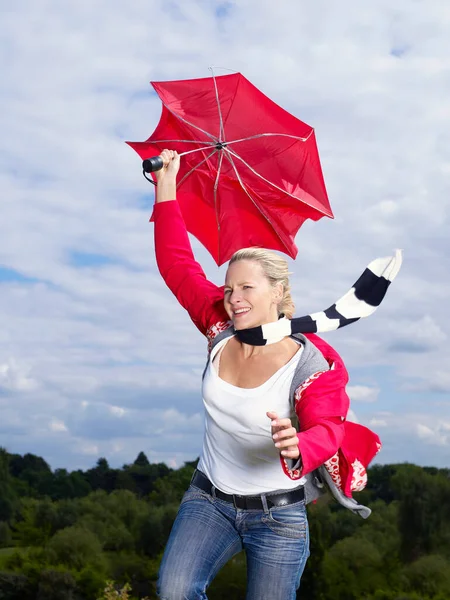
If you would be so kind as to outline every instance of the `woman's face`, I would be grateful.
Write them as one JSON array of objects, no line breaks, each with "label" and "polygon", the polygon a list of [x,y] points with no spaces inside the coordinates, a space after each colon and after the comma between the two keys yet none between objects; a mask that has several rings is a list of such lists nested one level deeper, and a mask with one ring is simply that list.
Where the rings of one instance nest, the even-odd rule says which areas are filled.
[{"label": "woman's face", "polygon": [[278,320],[277,304],[282,300],[282,292],[281,285],[273,287],[265,275],[259,263],[249,260],[240,260],[229,266],[227,271],[224,289],[224,306],[236,329],[246,329]]}]

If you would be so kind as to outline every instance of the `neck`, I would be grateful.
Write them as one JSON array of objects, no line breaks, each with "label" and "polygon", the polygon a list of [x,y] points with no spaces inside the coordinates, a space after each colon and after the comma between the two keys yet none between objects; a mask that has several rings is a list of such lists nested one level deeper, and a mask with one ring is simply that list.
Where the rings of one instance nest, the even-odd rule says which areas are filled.
[{"label": "neck", "polygon": [[267,346],[257,346],[248,344],[240,341],[238,337],[237,338],[238,342],[244,359],[249,359],[255,357],[260,356],[267,353]]}]

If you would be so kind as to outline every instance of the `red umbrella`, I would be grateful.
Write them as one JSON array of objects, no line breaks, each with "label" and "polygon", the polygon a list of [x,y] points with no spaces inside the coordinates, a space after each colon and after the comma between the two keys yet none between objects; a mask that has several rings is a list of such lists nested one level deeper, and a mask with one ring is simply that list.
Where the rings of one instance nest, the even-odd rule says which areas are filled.
[{"label": "red umbrella", "polygon": [[297,254],[294,238],[305,219],[317,220],[324,216],[333,217],[325,187],[313,128],[290,114],[272,101],[240,73],[216,77],[151,83],[163,104],[160,122],[146,142],[127,142],[144,160],[157,155],[165,148],[176,150],[183,156],[179,173],[177,196],[188,230],[207,248],[219,266],[227,261],[235,251],[244,247],[257,246],[275,249],[295,258]]}]

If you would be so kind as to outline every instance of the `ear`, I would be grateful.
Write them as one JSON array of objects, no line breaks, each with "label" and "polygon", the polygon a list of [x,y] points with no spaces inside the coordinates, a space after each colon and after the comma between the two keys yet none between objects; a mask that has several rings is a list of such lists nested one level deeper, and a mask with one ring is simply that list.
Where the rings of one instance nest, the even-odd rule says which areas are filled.
[{"label": "ear", "polygon": [[284,288],[282,284],[283,283],[277,283],[273,288],[273,300],[276,305],[280,304],[283,298],[284,292]]}]

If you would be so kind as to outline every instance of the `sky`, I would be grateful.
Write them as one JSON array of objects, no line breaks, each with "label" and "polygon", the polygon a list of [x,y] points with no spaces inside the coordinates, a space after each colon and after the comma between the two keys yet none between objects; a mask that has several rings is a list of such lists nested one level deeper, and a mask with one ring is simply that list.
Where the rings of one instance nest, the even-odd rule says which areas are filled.
[{"label": "sky", "polygon": [[[20,0],[0,6],[0,444],[13,453],[41,454],[53,468],[87,469],[104,455],[113,467],[132,462],[142,449],[151,461],[177,467],[200,455],[203,421],[200,381],[206,357],[206,343],[162,281],[155,265],[152,224],[148,222],[153,202],[153,189],[142,176],[140,158],[123,142],[148,138],[159,121],[160,104],[148,82],[210,76],[209,66],[241,72],[273,100],[315,128],[327,190],[335,218],[305,223],[297,236],[298,258],[289,262],[298,315],[321,310],[345,293],[370,261],[403,248],[404,266],[380,308],[369,318],[325,337],[341,353],[349,370],[352,417],[376,431],[384,442],[376,463],[411,462],[421,465],[450,466],[450,364],[448,303],[450,296],[449,216],[450,198],[450,8],[446,0],[375,0],[371,3],[279,0],[276,4],[259,0],[90,1]],[[191,238],[195,254],[210,279],[221,285],[226,267],[218,268],[197,240]]]}]

